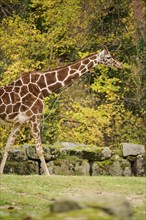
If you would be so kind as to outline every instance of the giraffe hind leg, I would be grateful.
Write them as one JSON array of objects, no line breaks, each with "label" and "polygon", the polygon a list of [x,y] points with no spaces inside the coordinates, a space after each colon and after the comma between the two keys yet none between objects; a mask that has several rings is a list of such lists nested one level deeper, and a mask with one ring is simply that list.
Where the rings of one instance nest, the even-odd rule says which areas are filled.
[{"label": "giraffe hind leg", "polygon": [[11,148],[14,143],[18,133],[20,131],[21,125],[22,124],[14,124],[14,125],[8,139],[7,144],[6,144],[4,153],[0,166],[0,174],[3,174],[3,172],[6,162],[8,156],[8,152],[9,152]]},{"label": "giraffe hind leg", "polygon": [[37,153],[41,162],[41,165],[45,175],[50,175],[47,167],[43,153],[43,150],[41,145],[40,130],[40,120],[39,116],[35,116],[30,122],[30,126],[32,133],[32,134],[34,138],[36,150]]}]

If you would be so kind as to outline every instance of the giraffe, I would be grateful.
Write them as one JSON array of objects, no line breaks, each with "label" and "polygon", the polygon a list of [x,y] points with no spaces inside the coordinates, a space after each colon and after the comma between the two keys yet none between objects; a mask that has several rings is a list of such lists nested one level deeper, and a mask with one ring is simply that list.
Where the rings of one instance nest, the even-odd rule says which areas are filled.
[{"label": "giraffe", "polygon": [[115,67],[121,70],[123,67],[121,63],[115,60],[107,49],[103,49],[103,50],[97,53],[92,54],[80,60],[66,66],[52,70],[48,71],[40,72],[31,72],[23,74],[9,85],[0,87],[0,123],[9,124],[13,125],[11,132],[6,144],[4,153],[3,158],[1,162],[0,169],[0,174],[2,174],[4,169],[8,154],[12,146],[15,142],[15,140],[21,128],[24,123],[28,123],[30,127],[35,143],[36,151],[38,155],[41,162],[41,165],[45,175],[50,175],[47,167],[43,153],[43,150],[41,146],[40,129],[41,115],[43,114],[44,106],[44,97],[49,96],[51,93],[56,92],[62,87],[68,86],[75,80],[81,76],[86,73],[92,68],[100,64],[104,64],[111,67]]}]

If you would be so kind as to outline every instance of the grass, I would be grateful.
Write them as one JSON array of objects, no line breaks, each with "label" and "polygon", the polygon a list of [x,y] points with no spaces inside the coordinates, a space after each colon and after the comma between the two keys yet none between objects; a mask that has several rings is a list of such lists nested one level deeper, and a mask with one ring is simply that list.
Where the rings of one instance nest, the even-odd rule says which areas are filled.
[{"label": "grass", "polygon": [[80,196],[92,194],[96,195],[101,194],[105,194],[124,195],[130,202],[132,206],[134,214],[136,220],[145,220],[146,218],[145,202],[146,190],[145,186],[146,181],[144,177],[121,177],[99,176],[91,176],[93,177],[85,176],[49,176],[51,177],[31,175],[29,176],[7,175],[2,175],[0,182],[0,206],[1,204],[0,214],[1,220],[7,220],[12,219],[17,220],[21,219],[25,220],[34,219],[55,219],[50,217],[50,204],[57,198],[65,197],[69,195],[80,195]]}]

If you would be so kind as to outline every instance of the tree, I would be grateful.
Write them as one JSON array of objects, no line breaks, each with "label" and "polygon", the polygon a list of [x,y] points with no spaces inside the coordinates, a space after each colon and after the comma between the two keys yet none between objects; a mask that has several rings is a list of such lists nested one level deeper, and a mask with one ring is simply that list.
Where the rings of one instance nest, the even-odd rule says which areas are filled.
[{"label": "tree", "polygon": [[135,28],[133,37],[134,45],[136,49],[136,53],[134,57],[135,58],[135,62],[133,62],[133,74],[132,83],[133,87],[130,92],[133,92],[133,99],[134,109],[138,111],[139,114],[143,117],[145,125],[146,125],[146,120],[145,116],[146,112],[146,86],[145,88],[146,80],[145,72],[146,70],[146,6],[142,0],[132,0],[132,8],[133,12],[134,26]]}]

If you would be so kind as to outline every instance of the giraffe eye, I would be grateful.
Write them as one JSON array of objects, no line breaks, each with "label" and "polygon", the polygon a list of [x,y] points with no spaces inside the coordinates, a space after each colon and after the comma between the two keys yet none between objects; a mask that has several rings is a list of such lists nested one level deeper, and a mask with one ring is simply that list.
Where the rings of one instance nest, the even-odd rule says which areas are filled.
[{"label": "giraffe eye", "polygon": [[108,56],[107,59],[111,59],[111,56]]}]

